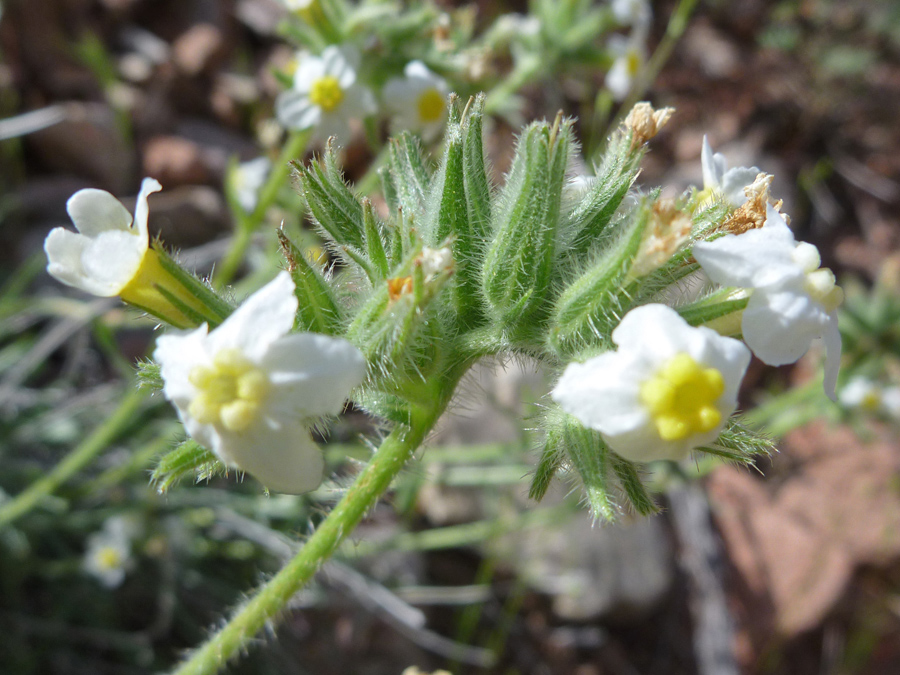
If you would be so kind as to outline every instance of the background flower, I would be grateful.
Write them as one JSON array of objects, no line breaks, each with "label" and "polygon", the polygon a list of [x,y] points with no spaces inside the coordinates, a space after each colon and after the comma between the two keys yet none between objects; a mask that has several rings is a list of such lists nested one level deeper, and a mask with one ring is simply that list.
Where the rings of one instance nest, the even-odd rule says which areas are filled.
[{"label": "background flower", "polygon": [[333,136],[346,140],[350,135],[350,120],[360,120],[377,112],[377,106],[373,95],[369,89],[357,82],[358,53],[349,46],[340,47],[333,45],[325,48],[320,56],[305,55],[301,57],[294,76],[292,89],[284,92],[277,98],[275,109],[278,120],[286,127],[301,130],[315,127],[315,137],[322,138]]},{"label": "background flower", "polygon": [[420,132],[424,138],[431,139],[442,129],[447,115],[447,99],[449,88],[445,80],[432,72],[420,61],[412,61],[405,66],[403,78],[392,78],[387,81],[382,93],[383,102],[392,115],[393,126],[399,130],[406,129]]}]

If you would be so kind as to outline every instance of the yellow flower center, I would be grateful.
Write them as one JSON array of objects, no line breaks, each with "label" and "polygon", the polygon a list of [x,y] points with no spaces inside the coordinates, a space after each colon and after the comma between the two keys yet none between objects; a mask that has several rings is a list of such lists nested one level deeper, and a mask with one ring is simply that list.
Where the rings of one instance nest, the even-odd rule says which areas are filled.
[{"label": "yellow flower center", "polygon": [[331,75],[326,75],[313,82],[310,91],[309,97],[311,102],[319,107],[324,111],[329,113],[332,112],[340,105],[344,98],[344,92],[337,78]]},{"label": "yellow flower center", "polygon": [[429,124],[437,122],[440,120],[444,112],[445,103],[442,95],[437,89],[432,87],[422,92],[419,97],[417,103],[419,119],[424,123]]},{"label": "yellow flower center", "polygon": [[626,70],[629,76],[634,77],[640,70],[642,63],[642,59],[640,53],[636,50],[629,50],[626,56]]},{"label": "yellow flower center", "polygon": [[118,569],[123,564],[123,558],[119,550],[111,546],[107,546],[102,548],[97,552],[96,557],[97,562],[100,568],[104,570],[109,570]]},{"label": "yellow flower center", "polygon": [[880,392],[874,388],[865,394],[860,402],[860,408],[870,412],[876,412],[881,406],[881,399]]},{"label": "yellow flower center", "polygon": [[812,299],[819,303],[829,312],[834,311],[843,301],[844,296],[843,291],[836,283],[835,276],[829,268],[820,268],[821,260],[817,247],[802,241],[796,247],[792,256],[794,260],[805,272],[804,290],[809,294]]},{"label": "yellow flower center", "polygon": [[189,413],[201,423],[219,425],[230,431],[239,432],[246,430],[257,420],[262,405],[269,391],[269,380],[265,372],[246,359],[237,349],[223,349],[215,355],[212,367],[197,366],[189,374],[189,380],[197,390],[197,394],[189,406]]},{"label": "yellow flower center", "polygon": [[721,414],[715,404],[724,391],[725,386],[722,373],[714,368],[705,368],[686,353],[681,353],[670,359],[653,377],[642,384],[640,391],[640,399],[650,412],[657,431],[662,439],[668,441],[681,440],[691,435],[710,431],[721,423]]}]

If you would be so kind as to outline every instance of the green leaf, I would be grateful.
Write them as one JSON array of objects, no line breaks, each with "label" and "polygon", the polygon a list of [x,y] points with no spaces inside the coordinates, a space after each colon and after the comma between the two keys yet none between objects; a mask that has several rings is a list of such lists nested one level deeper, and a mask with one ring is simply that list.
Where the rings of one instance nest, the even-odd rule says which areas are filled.
[{"label": "green leaf", "polygon": [[364,199],[362,204],[363,208],[363,217],[368,258],[381,280],[387,278],[389,271],[389,266],[382,234],[383,229],[375,216],[372,205],[368,199]]},{"label": "green leaf", "polygon": [[623,296],[627,296],[627,290],[621,287],[639,249],[650,215],[650,206],[646,203],[634,210],[616,231],[614,239],[608,233],[606,248],[588,268],[565,288],[556,301],[549,336],[550,347],[559,356],[565,360],[587,347],[607,346],[611,332],[624,314]]},{"label": "green leaf", "polygon": [[323,236],[340,246],[351,246],[360,251],[365,249],[362,206],[346,184],[337,166],[333,148],[328,144],[322,162],[316,162],[306,167],[293,163],[297,170],[303,193],[316,224],[321,228]]},{"label": "green leaf", "polygon": [[645,151],[644,147],[634,149],[630,148],[630,134],[619,130],[614,133],[598,169],[593,187],[582,199],[565,220],[562,235],[567,243],[567,255],[574,259],[583,258],[601,238],[637,177],[640,163]]},{"label": "green leaf", "polygon": [[[485,259],[483,282],[485,295],[491,305],[497,319],[507,330],[527,326],[535,311],[540,309],[549,289],[556,247],[556,238],[562,189],[571,145],[570,123],[558,120],[553,128],[543,122],[535,123],[526,128],[519,140],[512,168],[500,197],[501,206],[496,215],[495,234]],[[521,300],[527,293],[529,301],[523,304]]]},{"label": "green leaf", "polygon": [[298,299],[298,311],[295,325],[298,329],[330,335],[336,335],[341,332],[342,320],[340,307],[334,295],[331,287],[322,274],[291,241],[283,230],[279,229],[277,233],[284,255],[288,263],[288,268],[295,285],[295,293]]},{"label": "green leaf", "polygon": [[189,475],[193,478],[207,478],[227,472],[227,468],[212,452],[201,446],[195,440],[187,440],[161,458],[151,475],[151,482],[160,494],[164,494],[174,485]]},{"label": "green leaf", "polygon": [[403,132],[396,138],[390,140],[390,170],[400,207],[409,214],[423,213],[426,205],[431,179],[424,153],[418,138],[408,132]]}]

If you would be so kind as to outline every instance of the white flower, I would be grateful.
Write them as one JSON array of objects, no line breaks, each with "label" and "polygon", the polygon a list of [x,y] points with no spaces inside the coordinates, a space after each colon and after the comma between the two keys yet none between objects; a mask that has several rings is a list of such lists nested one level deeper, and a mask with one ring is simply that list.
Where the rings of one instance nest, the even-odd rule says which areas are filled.
[{"label": "white flower", "polygon": [[271,161],[265,157],[259,157],[247,162],[240,163],[235,169],[232,175],[232,184],[235,196],[242,209],[247,213],[251,213],[256,207],[260,190],[265,183],[271,168]]},{"label": "white flower", "polygon": [[738,235],[727,235],[713,241],[696,243],[693,248],[694,256],[712,280],[723,285],[754,289],[742,317],[742,333],[747,344],[764,363],[775,366],[795,362],[806,353],[814,339],[823,339],[826,351],[824,391],[833,399],[840,362],[841,341],[836,310],[844,296],[830,269],[820,267],[820,256],[815,246],[804,242],[797,242],[782,216],[768,204],[765,225]]},{"label": "white flower", "polygon": [[637,25],[644,26],[649,24],[652,16],[651,8],[647,0],[612,0],[611,7],[613,14],[618,22],[624,25]]},{"label": "white flower", "polygon": [[290,275],[283,271],[271,282],[251,296],[217,328],[209,333],[205,324],[193,332],[159,337],[154,357],[161,367],[165,397],[173,403],[190,436],[214,452],[225,464],[249,472],[273,491],[299,494],[316,488],[322,480],[323,455],[306,428],[313,418],[338,413],[351,389],[361,383],[367,366],[361,352],[345,340],[311,333],[290,334],[298,304]]},{"label": "white flower", "polygon": [[838,395],[839,402],[847,408],[862,410],[871,413],[882,413],[894,419],[900,419],[900,387],[895,386],[885,387],[878,383],[865,377],[858,376],[851,379],[843,386]]},{"label": "white flower", "polygon": [[621,101],[627,96],[633,85],[634,79],[640,71],[646,58],[645,36],[643,30],[634,30],[631,36],[627,38],[621,35],[612,35],[609,42],[609,51],[616,57],[606,76],[605,85],[616,101]]},{"label": "white flower", "polygon": [[275,105],[277,119],[286,127],[300,130],[315,127],[315,135],[320,138],[334,136],[346,140],[350,134],[350,120],[363,118],[378,111],[375,100],[370,90],[357,82],[358,55],[350,46],[340,47],[333,45],[324,49],[320,57],[303,55],[294,74],[293,88],[280,94]]},{"label": "white flower", "polygon": [[387,81],[382,92],[382,99],[393,117],[393,125],[396,130],[406,129],[420,132],[425,139],[434,138],[444,125],[447,113],[447,97],[449,89],[445,80],[432,72],[420,61],[412,61],[405,66],[403,78],[392,78]]},{"label": "white flower", "polygon": [[149,240],[147,223],[148,215],[147,199],[150,193],[161,190],[160,184],[155,179],[145,178],[142,183],[133,218],[127,209],[110,193],[97,189],[84,189],[75,193],[67,202],[67,210],[79,233],[60,227],[51,230],[45,241],[44,248],[49,261],[47,271],[62,283],[101,297],[117,296],[137,276],[148,250]]},{"label": "white flower", "polygon": [[89,574],[97,578],[102,585],[107,588],[115,588],[122,583],[131,564],[131,542],[135,533],[133,524],[129,522],[127,518],[120,516],[115,516],[108,519],[104,524],[102,530],[91,535],[87,541],[87,548],[83,561],[83,569]]},{"label": "white flower", "polygon": [[727,203],[734,208],[742,206],[748,199],[744,189],[754,183],[758,175],[762,172],[756,167],[739,167],[728,169],[726,158],[720,153],[714,153],[705,135],[704,135],[701,159],[704,187],[704,192],[708,196],[714,192],[724,197]]},{"label": "white flower", "polygon": [[570,363],[550,396],[585,426],[600,432],[610,448],[626,459],[645,462],[660,459],[682,460],[692,449],[714,441],[735,408],[739,386],[750,359],[750,352],[740,341],[722,336],[708,328],[690,326],[669,306],[649,304],[630,311],[611,335],[619,350],[590,358],[584,363]]}]

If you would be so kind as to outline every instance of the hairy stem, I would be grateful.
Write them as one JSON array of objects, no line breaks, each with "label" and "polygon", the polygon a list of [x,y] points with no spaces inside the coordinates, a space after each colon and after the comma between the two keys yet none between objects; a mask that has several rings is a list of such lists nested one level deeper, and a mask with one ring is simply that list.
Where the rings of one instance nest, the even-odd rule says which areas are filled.
[{"label": "hairy stem", "polygon": [[88,464],[117,438],[123,430],[134,423],[135,415],[151,393],[148,389],[131,388],[129,392],[112,415],[88,437],[74,449],[46,475],[33,483],[11,500],[0,506],[0,529],[32,510],[43,498],[53,493],[56,489]]},{"label": "hairy stem", "polygon": [[412,409],[409,425],[399,425],[386,437],[369,463],[346,494],[298,552],[273,579],[261,588],[253,598],[237,611],[228,623],[175,671],[173,675],[211,675],[223,668],[231,657],[248,649],[256,634],[282,611],[292,596],[308,582],[387,489],[394,478],[423,441],[448,403],[456,384],[470,364],[466,364],[445,375],[435,396],[423,406]]}]

